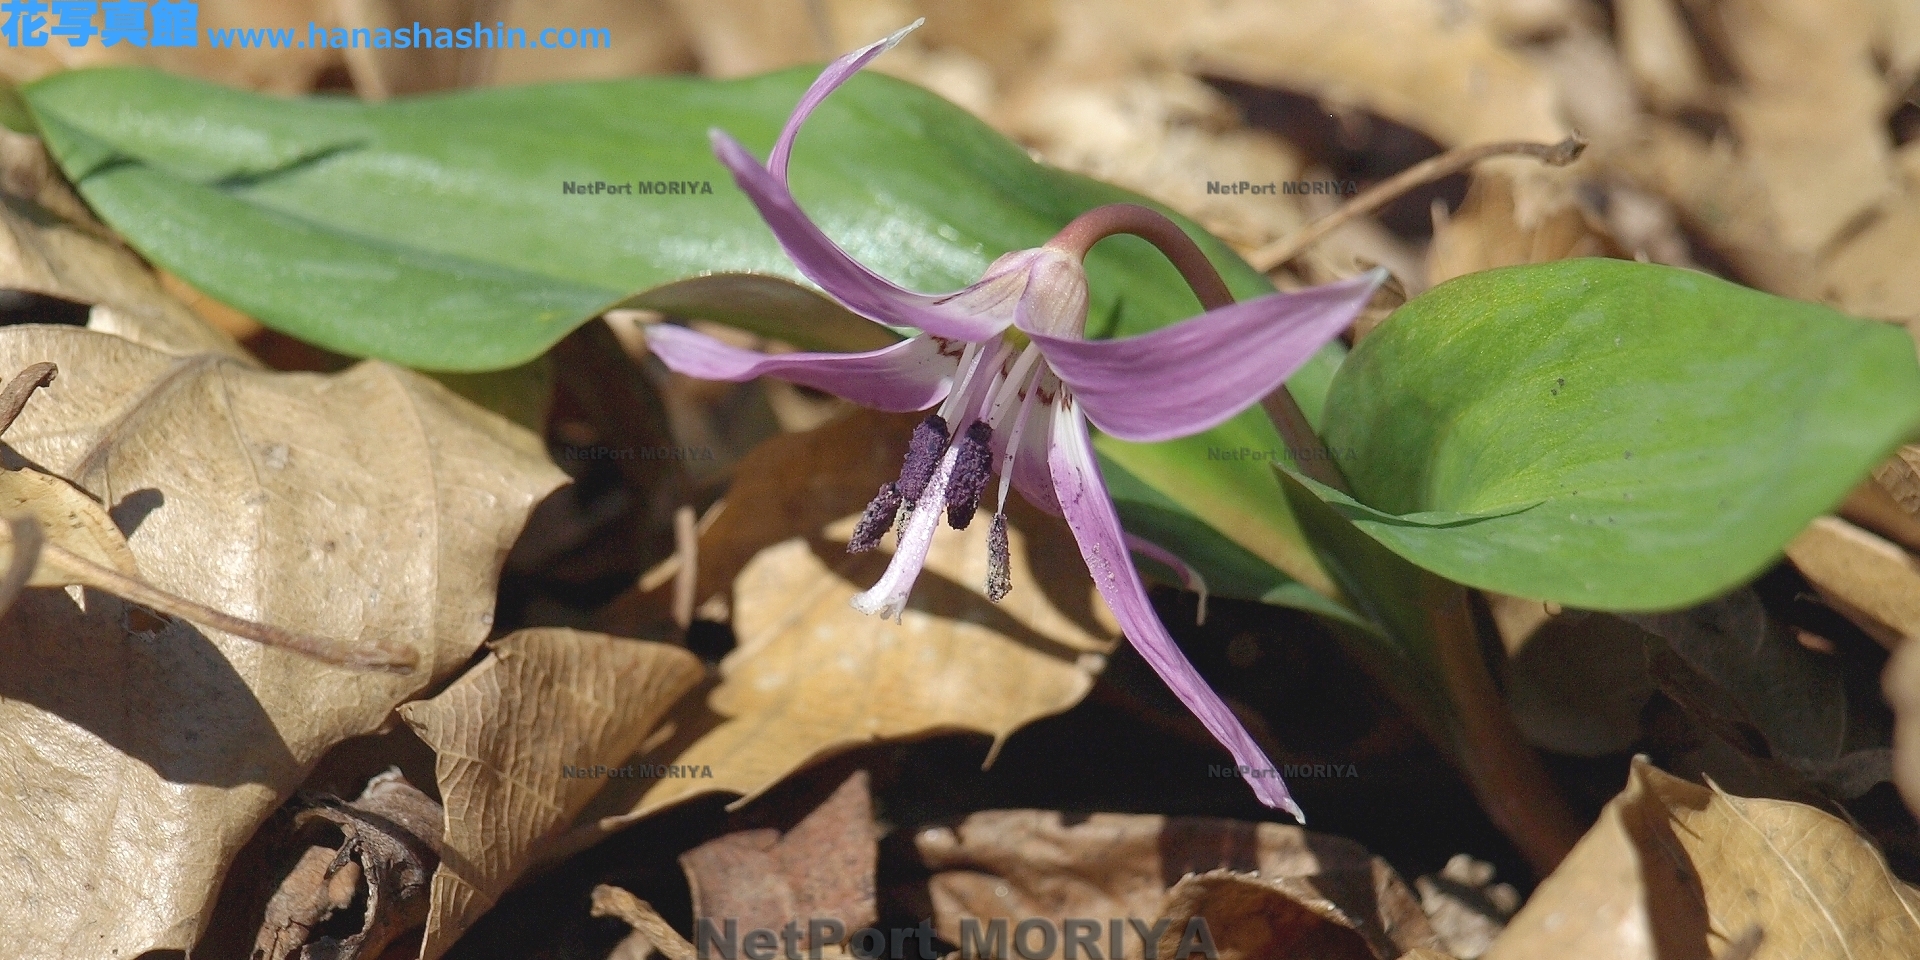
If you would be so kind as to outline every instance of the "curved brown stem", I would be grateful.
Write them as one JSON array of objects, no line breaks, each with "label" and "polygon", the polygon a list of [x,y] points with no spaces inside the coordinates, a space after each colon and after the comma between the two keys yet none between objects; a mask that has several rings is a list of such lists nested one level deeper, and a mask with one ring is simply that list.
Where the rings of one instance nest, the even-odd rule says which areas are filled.
[{"label": "curved brown stem", "polygon": [[1456,148],[1416,164],[1367,190],[1337,210],[1291,235],[1255,251],[1247,259],[1258,271],[1269,272],[1285,264],[1333,231],[1358,217],[1371,213],[1414,188],[1443,178],[1490,157],[1509,155],[1532,156],[1551,166],[1563,166],[1579,158],[1587,143],[1576,135],[1552,145],[1527,142],[1502,142]]},{"label": "curved brown stem", "polygon": [[1235,300],[1217,271],[1189,235],[1169,218],[1147,207],[1124,203],[1103,206],[1079,215],[1046,244],[1083,258],[1096,242],[1116,234],[1131,234],[1147,240],[1162,252],[1181,274],[1198,298],[1204,309],[1211,310],[1231,304]]},{"label": "curved brown stem", "polygon": [[29,366],[17,374],[0,389],[0,433],[4,433],[17,418],[32,395],[36,390],[53,382],[57,375],[57,366],[51,362],[40,362]]}]

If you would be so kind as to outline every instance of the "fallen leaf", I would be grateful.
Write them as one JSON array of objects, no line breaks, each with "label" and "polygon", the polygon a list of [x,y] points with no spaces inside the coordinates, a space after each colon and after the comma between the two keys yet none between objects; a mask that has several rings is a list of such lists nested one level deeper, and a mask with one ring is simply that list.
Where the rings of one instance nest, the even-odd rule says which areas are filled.
[{"label": "fallen leaf", "polygon": [[1099,813],[1071,821],[1054,811],[1005,810],[974,813],[955,827],[924,828],[914,839],[923,861],[934,874],[929,883],[938,934],[949,942],[962,943],[960,919],[1051,920],[1058,930],[1067,918],[1098,919],[1103,947],[1108,944],[1108,920],[1122,920],[1121,950],[1110,959],[1141,957],[1143,939],[1157,917],[1172,921],[1157,938],[1160,957],[1171,956],[1190,916],[1206,916],[1224,957],[1237,952],[1249,959],[1293,955],[1275,952],[1291,935],[1350,951],[1339,955],[1393,957],[1414,947],[1439,945],[1413,893],[1386,863],[1351,841],[1287,825],[1211,819]]},{"label": "fallen leaf", "polygon": [[1822,516],[1786,548],[1787,557],[1827,603],[1889,649],[1897,649],[1904,639],[1920,635],[1920,562],[1899,547],[1838,518]]},{"label": "fallen leaf", "polygon": [[[392,941],[426,921],[431,877],[438,864],[439,804],[407,782],[397,769],[370,779],[360,797],[349,803],[330,797],[316,797],[292,819],[296,838],[312,837],[329,827],[340,835],[339,845],[321,842],[303,848],[267,903],[252,960],[308,960],[317,953],[340,960],[377,960]],[[323,932],[336,917],[350,918],[357,907],[361,926],[341,938]]]},{"label": "fallen leaf", "polygon": [[1487,951],[1521,905],[1521,895],[1511,885],[1494,882],[1495,870],[1492,864],[1476,860],[1464,853],[1452,857],[1438,874],[1416,878],[1415,886],[1420,895],[1422,908],[1448,953],[1463,960],[1475,960]]},{"label": "fallen leaf", "polygon": [[873,820],[867,773],[858,770],[784,836],[768,828],[729,833],[685,852],[679,859],[691,890],[694,918],[737,922],[739,930],[778,929],[792,921],[801,932],[800,949],[837,945],[811,942],[814,921],[838,922],[846,934],[874,924],[878,917],[874,889],[878,857],[878,834]]},{"label": "fallen leaf", "polygon": [[1844,822],[1810,807],[1785,801],[1742,798],[1680,780],[1636,759],[1627,788],[1604,809],[1599,820],[1559,868],[1545,880],[1484,958],[1607,957],[1622,960],[1701,960],[1725,954],[1754,927],[1762,932],[1756,960],[1833,956],[1863,959],[1909,957],[1920,938],[1920,891],[1894,878],[1876,847]]},{"label": "fallen leaf", "polygon": [[155,348],[178,354],[214,353],[257,367],[258,363],[230,337],[210,326],[179,299],[165,292],[153,270],[94,219],[61,175],[38,139],[0,128],[0,191],[12,201],[0,207],[0,289],[24,290],[92,306],[89,327]]},{"label": "fallen leaf", "polygon": [[1710,97],[1710,82],[1700,53],[1694,44],[1680,10],[1674,0],[1620,0],[1615,7],[1617,42],[1622,56],[1642,92],[1656,108],[1667,112],[1704,104]]},{"label": "fallen leaf", "polygon": [[441,867],[435,872],[421,958],[429,960],[440,957],[528,866],[541,843],[566,824],[611,780],[638,775],[638,770],[622,767],[679,697],[695,685],[704,671],[693,655],[673,646],[558,628],[521,630],[492,644],[489,656],[434,698],[401,706],[400,715],[437,754],[436,775],[445,809]]},{"label": "fallen leaf", "polygon": [[1726,0],[1715,7],[1729,56],[1745,81],[1731,96],[1727,111],[1745,162],[1766,187],[1781,244],[1796,252],[1814,253],[1823,249],[1839,232],[1894,191],[1890,150],[1883,111],[1883,79],[1874,68],[1875,23],[1868,0]]},{"label": "fallen leaf", "polygon": [[1909,809],[1920,815],[1920,643],[1903,643],[1889,661],[1882,678],[1882,688],[1895,716],[1893,768],[1893,779]]},{"label": "fallen leaf", "polygon": [[[736,647],[720,665],[720,682],[699,701],[689,699],[669,718],[677,734],[643,760],[698,772],[645,785],[620,784],[596,805],[610,814],[576,842],[701,794],[730,791],[741,805],[808,763],[859,744],[962,730],[988,733],[998,743],[1032,720],[1066,710],[1083,698],[1117,640],[1118,630],[1079,571],[1084,569],[1066,527],[1012,497],[1009,508],[1013,593],[997,604],[985,599],[987,523],[937,535],[902,624],[862,615],[850,606],[850,598],[877,580],[889,560],[886,550],[849,556],[844,545],[859,512],[881,484],[894,478],[914,419],[859,411],[813,432],[776,437],[749,455],[717,516],[699,539],[696,606],[730,585]],[[631,624],[665,619],[673,587],[665,577],[651,592],[630,594],[606,623]]]},{"label": "fallen leaf", "polygon": [[1594,756],[1625,750],[1639,738],[1641,713],[1656,686],[1648,674],[1644,645],[1648,635],[1637,626],[1605,614],[1569,611],[1547,618],[1506,662],[1504,676],[1508,705],[1524,735],[1532,744],[1558,752]]},{"label": "fallen leaf", "polygon": [[1752,590],[1742,590],[1699,606],[1673,613],[1623,615],[1623,619],[1667,641],[1673,651],[1726,694],[1743,714],[1749,718],[1775,754],[1814,760],[1833,760],[1839,756],[1846,726],[1846,697],[1839,665],[1834,658],[1809,650],[1796,640],[1790,627],[1770,615]]},{"label": "fallen leaf", "polygon": [[0,916],[0,941],[35,957],[75,949],[104,954],[191,948],[207,920],[221,875],[239,847],[330,745],[383,725],[394,706],[464,663],[490,627],[498,566],[530,508],[562,479],[533,436],[471,406],[423,376],[374,362],[331,376],[271,373],[219,354],[173,355],[72,326],[0,328],[0,371],[51,360],[61,372],[6,432],[12,461],[72,482],[106,507],[148,583],[203,606],[355,645],[390,645],[413,652],[424,668],[409,677],[337,668],[176,620],[161,620],[104,594],[28,589],[0,622],[0,752],[17,785],[0,792],[0,859],[32,866],[0,874],[0,900],[24,906]]}]

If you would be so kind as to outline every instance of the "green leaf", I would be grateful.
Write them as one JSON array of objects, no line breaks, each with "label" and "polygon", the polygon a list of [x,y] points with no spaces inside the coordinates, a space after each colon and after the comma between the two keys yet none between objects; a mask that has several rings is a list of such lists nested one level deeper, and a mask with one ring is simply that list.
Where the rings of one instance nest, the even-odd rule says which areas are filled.
[{"label": "green leaf", "polygon": [[1453,280],[1403,306],[1356,349],[1342,367],[1329,394],[1323,437],[1355,493],[1351,499],[1314,484],[1314,492],[1367,534],[1414,563],[1467,585],[1591,609],[1658,610],[1693,604],[1736,585],[1763,569],[1811,519],[1836,505],[1867,470],[1920,425],[1920,366],[1905,330],[1758,292],[1691,271],[1612,260],[1584,259],[1490,271]]},{"label": "green leaf", "polygon": [[[146,257],[271,327],[336,351],[446,372],[519,366],[610,305],[639,306],[725,322],[810,349],[849,350],[881,346],[891,334],[848,313],[809,288],[711,153],[707,131],[718,126],[764,154],[815,70],[806,68],[732,82],[676,77],[481,90],[372,104],[340,99],[263,97],[140,69],[107,69],[57,74],[24,90],[53,154],[96,211]],[[790,174],[798,201],[858,260],[900,284],[927,291],[960,289],[1003,252],[1041,245],[1077,214],[1108,202],[1152,203],[1115,187],[1046,167],[960,109],[917,87],[877,75],[858,75],[816,111],[797,145]],[[1191,451],[1243,445],[1280,449],[1272,429],[1256,412],[1176,447],[1102,446],[1106,467],[1139,479],[1117,497],[1123,518],[1187,558],[1220,593],[1330,610],[1328,602],[1297,583],[1325,584],[1262,461],[1205,462]],[[1124,337],[1196,314],[1200,306],[1164,257],[1138,238],[1118,237],[1099,243],[1088,258],[1095,334]],[[1216,239],[1176,216],[1214,261],[1238,298],[1266,294],[1272,286]],[[1292,380],[1303,409],[1317,416],[1342,351],[1333,345]],[[692,182],[695,193],[564,194],[562,182]]]},{"label": "green leaf", "polygon": [[[141,252],[198,288],[282,331],[347,355],[379,357],[421,369],[475,371],[523,364],[590,317],[622,301],[730,322],[777,321],[791,294],[771,293],[757,311],[722,289],[655,289],[717,272],[801,278],[711,152],[708,130],[722,128],[764,154],[815,70],[806,68],[735,81],[672,77],[487,89],[370,104],[335,98],[282,99],[145,70],[120,68],[58,73],[24,92],[56,158],[93,207]],[[854,257],[900,284],[929,291],[958,289],[1004,252],[1040,245],[1075,215],[1100,204],[1141,199],[1117,188],[1046,167],[963,111],[918,87],[877,75],[860,75],[816,110],[796,148],[791,175],[797,199]],[[1171,267],[1144,241],[1122,237],[1099,245],[1090,258],[1094,318],[1115,317],[1117,334],[1152,329],[1196,312],[1194,300]],[[1205,242],[1238,296],[1268,292],[1264,279],[1210,238]],[[634,193],[566,195],[568,182],[623,184]],[[692,184],[691,192],[641,194],[639,184]]]}]

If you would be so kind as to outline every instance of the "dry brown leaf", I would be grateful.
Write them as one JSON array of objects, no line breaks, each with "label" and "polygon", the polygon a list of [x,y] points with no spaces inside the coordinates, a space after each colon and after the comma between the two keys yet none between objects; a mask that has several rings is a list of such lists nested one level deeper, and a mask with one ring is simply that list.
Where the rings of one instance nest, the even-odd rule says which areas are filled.
[{"label": "dry brown leaf", "polygon": [[1810,807],[1785,801],[1741,798],[1675,778],[1637,759],[1626,790],[1607,805],[1598,822],[1557,870],[1538,888],[1485,959],[1605,957],[1621,960],[1703,960],[1726,952],[1731,942],[1756,925],[1763,933],[1756,960],[1844,956],[1864,960],[1909,958],[1920,939],[1920,891],[1892,877],[1878,849],[1844,822]]},{"label": "dry brown leaf", "polygon": [[1893,779],[1909,809],[1920,814],[1920,643],[1902,643],[1889,662],[1882,676],[1882,688],[1895,716],[1893,767]]},{"label": "dry brown leaf", "polygon": [[1227,3],[1194,4],[1183,32],[1178,17],[1158,12],[1141,16],[1134,30],[1184,34],[1179,41],[1199,72],[1316,94],[1332,104],[1363,108],[1421,130],[1448,147],[1513,139],[1555,144],[1569,132],[1557,114],[1557,94],[1550,77],[1505,46],[1492,23],[1466,4],[1451,5],[1422,0],[1295,0],[1282,4],[1240,0]]},{"label": "dry brown leaf", "polygon": [[[431,876],[439,861],[437,844],[442,812],[439,804],[416,788],[396,769],[371,777],[360,797],[349,803],[333,797],[318,797],[293,817],[294,838],[311,842],[298,855],[266,904],[250,960],[304,960],[324,951],[333,960],[376,960],[391,942],[423,923],[427,917]],[[334,927],[358,914],[360,927],[342,937]],[[328,842],[328,834],[339,837],[339,843]]]},{"label": "dry brown leaf", "polygon": [[792,921],[801,932],[800,949],[835,945],[811,943],[813,921],[838,921],[847,935],[878,920],[875,897],[878,845],[866,770],[856,772],[784,836],[771,829],[739,831],[721,836],[681,855],[680,862],[688,880],[695,919],[734,920],[741,930],[778,929]]},{"label": "dry brown leaf", "polygon": [[250,619],[356,644],[389,644],[414,651],[424,668],[412,676],[347,671],[180,622],[156,620],[108,595],[27,590],[0,623],[0,758],[29,789],[0,791],[0,859],[30,867],[0,872],[0,901],[25,906],[0,914],[0,941],[31,956],[135,954],[194,945],[229,859],[329,746],[380,727],[394,706],[463,663],[489,630],[498,565],[532,505],[562,480],[532,435],[472,406],[425,377],[372,361],[333,376],[269,373],[217,354],[176,356],[72,326],[0,329],[0,370],[50,359],[61,371],[7,432],[7,447],[25,462],[75,483],[106,506],[147,580],[164,591]]},{"label": "dry brown leaf", "polygon": [[1487,951],[1520,906],[1521,896],[1510,884],[1494,882],[1495,869],[1492,864],[1477,860],[1464,853],[1451,857],[1439,874],[1418,877],[1415,881],[1423,909],[1436,933],[1450,954],[1463,960],[1475,960]]},{"label": "dry brown leaf", "polygon": [[[1389,939],[1367,937],[1363,919],[1352,918],[1305,883],[1263,879],[1257,874],[1242,874],[1222,869],[1182,878],[1169,892],[1164,916],[1170,923],[1158,941],[1158,955],[1178,960],[1207,955],[1206,946],[1231,960],[1289,960],[1298,956],[1329,960],[1392,960],[1403,951]],[[1202,944],[1194,922],[1203,923],[1211,944]],[[1417,915],[1417,905],[1401,904]]]},{"label": "dry brown leaf", "polygon": [[[1499,170],[1483,167],[1473,175],[1467,196],[1459,209],[1450,214],[1436,214],[1434,238],[1428,252],[1427,276],[1435,285],[1461,275],[1502,266],[1548,262],[1573,257],[1613,255],[1618,252],[1600,225],[1590,223],[1582,209],[1563,193],[1540,185],[1537,180],[1518,180]],[[1524,193],[1531,202],[1521,202]]]},{"label": "dry brown leaf", "polygon": [[1791,250],[1814,254],[1826,247],[1840,231],[1893,192],[1890,146],[1885,124],[1883,79],[1873,67],[1876,21],[1869,0],[1725,0],[1715,6],[1729,56],[1743,77],[1729,101],[1729,116],[1748,166],[1766,186],[1781,243]]},{"label": "dry brown leaf", "polygon": [[[610,792],[604,801],[625,800],[596,829],[610,829],[696,795],[731,791],[744,803],[806,764],[838,751],[874,741],[957,731],[985,732],[998,742],[1032,720],[1066,710],[1084,696],[1118,638],[1117,628],[1080,572],[1084,568],[1064,524],[1009,500],[1013,592],[997,605],[985,599],[987,523],[937,535],[902,624],[861,615],[849,600],[877,580],[890,558],[885,550],[850,556],[844,546],[854,520],[878,487],[896,476],[914,418],[860,411],[812,432],[775,437],[744,459],[719,515],[700,538],[697,604],[730,585],[737,648],[721,663],[720,681],[700,702],[690,701],[674,712],[675,738],[648,754],[644,762],[689,768],[701,773]],[[672,584],[663,581],[651,594],[630,596],[618,619],[636,623],[668,605]]]},{"label": "dry brown leaf", "polygon": [[[1415,947],[1439,945],[1413,893],[1386,863],[1351,841],[1286,825],[1213,819],[1096,813],[1070,824],[1058,811],[1010,810],[975,813],[955,827],[924,828],[915,841],[926,867],[936,873],[929,883],[938,934],[959,944],[960,918],[1050,919],[1058,930],[1067,917],[1099,919],[1103,949],[1110,919],[1125,920],[1121,953],[1109,959],[1141,957],[1142,933],[1130,924],[1135,918],[1150,928],[1155,917],[1173,919],[1159,940],[1161,957],[1171,956],[1190,915],[1206,915],[1224,958],[1229,938],[1248,960],[1278,956],[1261,943],[1266,930],[1230,931],[1248,911],[1307,920],[1290,929],[1361,949],[1359,956],[1393,957]],[[1206,882],[1181,890],[1181,877],[1207,873]],[[1329,923],[1346,933],[1328,933]]]},{"label": "dry brown leaf", "polygon": [[443,861],[433,878],[430,913],[421,952],[423,960],[439,958],[528,866],[539,845],[571,820],[609,782],[639,771],[620,769],[670,708],[705,673],[696,657],[674,646],[559,628],[521,630],[493,643],[488,657],[434,698],[401,706],[401,716],[437,754],[436,772],[446,816],[442,844]]},{"label": "dry brown leaf", "polygon": [[1675,0],[1619,0],[1614,7],[1618,48],[1640,89],[1656,108],[1666,112],[1704,105],[1711,94],[1707,71]]},{"label": "dry brown leaf", "polygon": [[1905,638],[1920,637],[1920,561],[1896,545],[1835,517],[1820,517],[1786,548],[1787,557],[1815,588],[1825,602],[1890,649],[1897,648]]},{"label": "dry brown leaf", "polygon": [[[20,204],[0,205],[0,289],[25,290],[93,306],[89,327],[155,348],[178,354],[213,353],[252,365],[259,365],[231,338],[208,325],[180,300],[164,292],[156,275],[134,254],[95,221],[54,166],[39,139],[0,129],[0,192]],[[51,216],[29,216],[35,208]]]},{"label": "dry brown leaf", "polygon": [[1655,688],[1647,669],[1644,630],[1612,616],[1590,612],[1565,612],[1544,619],[1506,664],[1504,679],[1509,707],[1527,740],[1535,745],[1558,752],[1594,756],[1628,749],[1641,735],[1641,713]]}]

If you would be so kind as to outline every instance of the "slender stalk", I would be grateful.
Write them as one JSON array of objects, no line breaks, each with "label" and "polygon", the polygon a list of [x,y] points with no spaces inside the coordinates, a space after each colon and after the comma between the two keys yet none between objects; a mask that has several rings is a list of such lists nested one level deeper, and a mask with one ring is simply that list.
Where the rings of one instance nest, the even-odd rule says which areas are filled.
[{"label": "slender stalk", "polygon": [[74,580],[144,607],[269,646],[289,650],[319,661],[357,669],[371,669],[404,674],[412,672],[419,660],[414,650],[381,643],[354,645],[335,640],[303,634],[233,616],[200,603],[172,594],[93,562],[53,543],[46,543],[42,552],[48,564]]},{"label": "slender stalk", "polygon": [[50,362],[39,362],[29,366],[17,374],[0,389],[0,433],[4,433],[17,418],[34,392],[52,382],[57,377],[57,366]]},{"label": "slender stalk", "polygon": [[1098,241],[1117,234],[1130,234],[1146,240],[1160,250],[1180,273],[1206,309],[1210,310],[1233,303],[1233,297],[1215,268],[1191,237],[1169,218],[1147,207],[1125,203],[1102,206],[1081,215],[1064,227],[1047,245],[1083,258]]},{"label": "slender stalk", "polygon": [[1414,188],[1444,178],[1487,158],[1506,155],[1532,156],[1551,166],[1565,166],[1580,156],[1587,143],[1575,135],[1554,145],[1525,142],[1502,142],[1456,148],[1416,164],[1367,190],[1331,214],[1278,241],[1257,250],[1246,258],[1258,271],[1269,272],[1285,264],[1330,233],[1354,219],[1371,213]]}]

